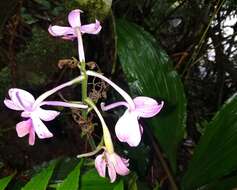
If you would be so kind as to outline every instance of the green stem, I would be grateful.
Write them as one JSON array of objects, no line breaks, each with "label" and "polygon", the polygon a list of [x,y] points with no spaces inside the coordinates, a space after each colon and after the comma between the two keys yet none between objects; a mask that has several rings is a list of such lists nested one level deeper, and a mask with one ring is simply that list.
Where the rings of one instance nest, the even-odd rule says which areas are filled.
[{"label": "green stem", "polygon": [[145,132],[147,135],[154,149],[154,153],[160,161],[163,168],[166,173],[171,186],[171,190],[178,190],[178,186],[176,184],[174,177],[173,177],[171,172],[167,164],[166,163],[165,159],[164,159],[161,151],[158,145],[155,141],[153,136],[150,130],[148,129],[150,128],[144,128]]},{"label": "green stem", "polygon": [[[82,97],[82,102],[85,103],[85,101],[87,98],[87,93],[88,77],[86,73],[86,66],[84,50],[82,36],[80,29],[81,28],[76,28],[77,37],[78,43],[78,54],[80,63],[79,67],[81,72],[81,75],[84,77],[82,83],[81,87]],[[97,148],[96,147],[93,137],[91,135],[87,135],[88,139],[90,145],[93,150]],[[85,110],[82,110],[82,115],[84,120],[87,120],[87,113],[89,113]]]},{"label": "green stem", "polygon": [[[87,91],[88,77],[86,73],[86,64],[85,62],[81,62],[81,68],[80,66],[81,72],[81,74],[84,78],[82,82],[81,88],[82,94],[82,101],[84,104],[87,97]],[[82,110],[82,115],[85,120],[87,119],[87,112],[86,110]]]},{"label": "green stem", "polygon": [[[81,74],[84,78],[82,82],[82,88],[81,86],[82,94],[82,102],[85,103],[85,99],[87,98],[87,86],[88,78],[86,72],[86,68],[85,57],[83,44],[82,35],[79,27],[75,28],[75,30],[77,35],[78,47],[78,53],[80,64],[79,69],[80,67]],[[83,114],[83,117],[86,121],[87,117],[86,110],[81,113]]]},{"label": "green stem", "polygon": [[104,141],[106,148],[107,152],[110,153],[114,153],[114,149],[110,133],[106,124],[100,112],[94,103],[90,98],[87,98],[85,101],[87,104],[93,108],[99,118],[100,119],[103,131],[103,135]]},{"label": "green stem", "polygon": [[94,149],[95,150],[87,153],[86,153],[78,155],[77,154],[77,158],[88,157],[92,156],[98,153],[103,147],[103,137],[100,142],[96,148]]},{"label": "green stem", "polygon": [[85,62],[81,62],[81,74],[84,78],[82,82],[82,89],[81,87],[82,91],[82,101],[85,102],[85,100],[87,97],[87,89],[88,77],[86,73],[86,67],[85,69],[86,65],[86,64]]},{"label": "green stem", "polygon": [[94,140],[92,136],[90,135],[92,134],[88,134],[87,137],[89,143],[92,149],[95,150],[96,149],[96,145]]}]

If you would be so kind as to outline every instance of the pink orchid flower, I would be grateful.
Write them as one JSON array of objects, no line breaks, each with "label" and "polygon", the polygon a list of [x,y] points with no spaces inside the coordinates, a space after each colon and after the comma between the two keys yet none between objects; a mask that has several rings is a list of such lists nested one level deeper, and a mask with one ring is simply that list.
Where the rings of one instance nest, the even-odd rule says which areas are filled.
[{"label": "pink orchid flower", "polygon": [[112,183],[116,180],[117,174],[121,175],[122,176],[128,175],[130,171],[128,168],[129,164],[129,160],[121,157],[114,152],[113,153],[109,153],[105,150],[102,154],[98,155],[95,160],[95,166],[98,172],[101,177],[105,177],[106,173],[106,167],[108,168],[108,172],[110,179],[111,183]]},{"label": "pink orchid flower", "polygon": [[8,108],[19,111],[23,111],[20,115],[25,118],[30,118],[30,119],[20,122],[16,125],[16,130],[19,137],[22,137],[28,134],[29,134],[29,143],[30,145],[34,145],[35,139],[35,132],[40,139],[53,137],[53,135],[47,128],[43,123],[41,120],[46,121],[50,121],[52,120],[59,115],[59,112],[50,110],[45,110],[39,107],[33,108],[34,102],[35,102],[35,98],[28,92],[24,90],[15,88],[13,88],[9,90],[9,95],[10,99],[6,99],[5,98],[4,103]]},{"label": "pink orchid flower", "polygon": [[121,142],[126,142],[131,146],[136,146],[140,143],[143,130],[142,126],[140,125],[138,121],[140,117],[145,118],[153,117],[154,116],[159,113],[162,108],[164,104],[163,100],[159,105],[157,101],[149,97],[141,96],[137,97],[133,99],[122,89],[110,80],[104,76],[98,73],[91,71],[87,71],[87,75],[97,77],[105,81],[113,87],[126,101],[122,101],[118,102],[105,106],[103,102],[101,105],[101,110],[106,111],[112,109],[119,106],[125,106],[128,108],[123,115],[118,121],[115,127],[115,129],[116,135]]},{"label": "pink orchid flower", "polygon": [[30,118],[21,122],[17,123],[16,128],[17,133],[19,137],[23,137],[29,133],[29,144],[34,146],[35,140],[35,132],[40,139],[53,137],[53,135],[47,128],[41,120],[46,121],[50,121],[54,119],[60,114],[60,112],[51,110],[46,110],[41,108],[40,106],[45,105],[60,106],[69,107],[82,108],[86,109],[88,106],[81,104],[76,104],[64,102],[56,101],[42,101],[46,98],[57,91],[67,86],[69,86],[77,82],[83,79],[80,77],[74,79],[55,88],[44,93],[35,100],[32,94],[24,90],[16,88],[13,88],[8,91],[10,99],[5,98],[4,103],[10,109],[18,111],[22,111],[21,117],[26,118]]},{"label": "pink orchid flower", "polygon": [[70,12],[68,16],[68,21],[70,25],[71,26],[59,26],[57,25],[49,26],[48,30],[51,35],[57,37],[62,37],[63,39],[70,40],[77,38],[78,42],[78,51],[80,62],[85,62],[85,58],[82,39],[81,33],[84,34],[84,33],[91,34],[95,34],[99,33],[102,27],[101,26],[99,21],[97,19],[94,23],[83,25],[81,25],[80,13],[84,12],[79,9],[75,9]]},{"label": "pink orchid flower", "polygon": [[63,39],[72,40],[76,38],[77,38],[77,33],[76,28],[79,28],[80,32],[84,34],[85,33],[91,34],[95,34],[99,33],[102,27],[101,26],[99,21],[97,19],[95,23],[94,23],[83,25],[81,25],[80,14],[84,12],[79,9],[75,9],[70,12],[68,16],[68,21],[70,25],[71,26],[59,26],[57,25],[49,26],[48,30],[51,35],[57,37],[62,37]]},{"label": "pink orchid flower", "polygon": [[159,113],[162,108],[164,104],[163,100],[160,105],[159,103],[158,105],[157,101],[149,97],[141,96],[134,98],[133,101],[135,105],[135,109],[130,109],[129,103],[125,102],[118,102],[105,106],[101,103],[101,107],[103,111],[106,111],[119,106],[125,106],[128,108],[123,115],[119,119],[117,123],[116,122],[115,131],[116,135],[121,142],[126,142],[131,146],[138,146],[141,140],[141,136],[143,132],[143,128],[139,123],[138,121],[140,117],[145,118],[153,117],[154,116]]}]

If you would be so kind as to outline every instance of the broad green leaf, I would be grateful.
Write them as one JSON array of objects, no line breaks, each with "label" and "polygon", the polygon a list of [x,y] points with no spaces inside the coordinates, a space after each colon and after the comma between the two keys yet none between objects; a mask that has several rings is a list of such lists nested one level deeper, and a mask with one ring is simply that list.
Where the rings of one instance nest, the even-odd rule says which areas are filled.
[{"label": "broad green leaf", "polygon": [[80,190],[112,190],[117,186],[118,182],[112,183],[111,184],[108,178],[106,178],[100,177],[95,169],[92,169],[90,170],[81,176]]},{"label": "broad green leaf", "polygon": [[128,189],[131,190],[138,190],[137,184],[137,180],[138,178],[136,174],[137,173],[132,173],[131,176],[128,181]]},{"label": "broad green leaf", "polygon": [[113,189],[114,190],[124,190],[124,184],[122,180],[121,179]]},{"label": "broad green leaf", "polygon": [[191,160],[187,171],[182,181],[182,186],[184,190],[190,190],[195,189],[203,185],[207,184],[224,176],[237,169],[237,94],[229,99],[217,113],[212,120],[206,127],[205,133],[201,138],[199,143],[195,150],[192,160]]},{"label": "broad green leaf", "polygon": [[79,181],[81,166],[83,162],[83,160],[81,160],[78,164],[74,169],[75,170],[72,170],[63,182],[62,182],[57,189],[58,190],[78,190],[79,186]]},{"label": "broad green leaf", "polygon": [[155,190],[161,190],[160,187],[160,186],[159,182],[156,182],[156,184],[154,188],[152,189]]},{"label": "broad green leaf", "polygon": [[57,165],[57,169],[56,167],[53,177],[52,181],[53,180],[59,181],[57,180],[63,181],[63,179],[67,179],[66,178],[69,174],[70,172],[74,170],[74,169],[78,164],[80,161],[80,159],[74,158],[67,157],[60,159],[60,161]]},{"label": "broad green leaf", "polygon": [[232,176],[234,177],[230,177],[225,179],[219,180],[207,185],[204,189],[203,187],[203,190],[234,190],[233,188],[237,187],[237,176]]},{"label": "broad green leaf", "polygon": [[144,180],[141,180],[145,177],[139,179],[137,174],[134,172],[132,172],[127,179],[128,179],[127,184],[128,188],[126,189],[133,190],[150,190],[150,188],[149,188],[147,183],[144,182]]},{"label": "broad green leaf", "polygon": [[186,101],[182,83],[176,71],[172,67],[172,65],[168,56],[158,45],[154,38],[140,27],[132,23],[122,20],[117,20],[118,50],[119,59],[125,74],[128,80],[130,88],[133,94],[153,97],[154,98],[162,98],[165,102],[165,107],[159,115],[149,120],[149,125],[152,129],[155,136],[160,143],[169,160],[173,170],[175,173],[176,167],[176,163],[177,147],[180,141],[183,137],[186,119]]},{"label": "broad green leaf", "polygon": [[57,163],[57,160],[55,160],[51,162],[47,168],[42,169],[42,171],[33,177],[31,179],[22,189],[23,190],[46,190],[48,183],[53,173],[55,167]]},{"label": "broad green leaf", "polygon": [[5,177],[1,179],[0,180],[0,190],[4,190],[10,182],[14,176],[15,174],[14,172],[12,175]]}]

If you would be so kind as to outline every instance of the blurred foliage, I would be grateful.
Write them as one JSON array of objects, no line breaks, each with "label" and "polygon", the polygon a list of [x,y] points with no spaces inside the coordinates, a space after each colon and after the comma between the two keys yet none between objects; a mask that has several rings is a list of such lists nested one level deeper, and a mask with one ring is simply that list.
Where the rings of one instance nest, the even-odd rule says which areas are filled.
[{"label": "blurred foliage", "polygon": [[102,20],[102,22],[109,13],[111,9],[112,1],[113,0],[75,0],[75,4],[78,8],[79,6],[81,10],[86,11],[88,17],[92,19],[89,20],[94,21],[94,19]]},{"label": "blurred foliage", "polygon": [[18,0],[13,0],[9,1],[1,1],[0,4],[0,10],[1,8],[0,17],[0,40],[3,36],[2,35],[2,31],[4,28],[4,26],[11,15],[14,11],[17,5]]},{"label": "blurred foliage", "polygon": [[5,67],[1,69],[0,74],[0,82],[1,80],[0,85],[0,101],[3,101],[6,94],[7,90],[11,85],[11,78],[10,71],[8,67]]},{"label": "blurred foliage", "polygon": [[[69,43],[61,40],[57,41],[51,37],[50,37],[48,33],[43,30],[39,28],[34,27],[32,30],[32,36],[31,40],[27,43],[25,48],[17,54],[18,76],[21,80],[18,83],[19,86],[23,86],[22,85],[30,87],[36,87],[47,84],[49,81],[49,79],[52,79],[54,74],[58,72],[57,64],[60,59],[64,59],[72,57],[76,55],[76,49],[73,43]],[[24,74],[27,72],[27,75]]]},{"label": "blurred foliage", "polygon": [[1,179],[0,180],[0,190],[4,190],[10,182],[14,176],[15,174],[14,172],[12,175],[5,177]]}]

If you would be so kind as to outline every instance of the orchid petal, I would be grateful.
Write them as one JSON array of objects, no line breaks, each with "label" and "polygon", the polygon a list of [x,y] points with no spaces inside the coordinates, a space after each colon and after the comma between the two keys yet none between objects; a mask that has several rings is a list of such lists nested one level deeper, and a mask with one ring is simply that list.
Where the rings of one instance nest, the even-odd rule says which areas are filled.
[{"label": "orchid petal", "polygon": [[104,154],[100,154],[102,155],[98,155],[95,160],[95,166],[98,172],[101,177],[105,177],[106,167],[106,163],[104,159]]},{"label": "orchid petal", "polygon": [[63,37],[67,36],[68,38],[72,37],[71,38],[75,37],[73,38],[77,37],[76,36],[73,29],[71,27],[67,27],[55,25],[51,26],[49,26],[48,31],[52,36],[65,36]]},{"label": "orchid petal", "polygon": [[9,93],[9,95],[12,101],[17,107],[22,108],[22,110],[26,109],[30,107],[34,104],[35,101],[35,97],[34,99],[33,95],[26,91],[21,89],[16,88],[12,88],[8,91]]},{"label": "orchid petal", "polygon": [[79,27],[81,26],[80,13],[84,12],[79,9],[74,9],[76,10],[71,11],[68,16],[68,21],[71,26],[71,27],[75,28],[73,27]]},{"label": "orchid petal", "polygon": [[31,118],[32,120],[34,129],[38,137],[41,139],[53,137],[53,134],[49,131],[45,125],[40,119],[37,115],[33,114],[32,114]]},{"label": "orchid petal", "polygon": [[35,142],[35,132],[33,127],[31,127],[29,133],[29,140],[28,141],[29,145],[32,145],[33,146]]},{"label": "orchid petal", "polygon": [[101,104],[101,110],[103,111],[107,111],[111,109],[115,108],[119,106],[124,106],[128,108],[129,108],[129,106],[127,102],[123,101],[120,101],[113,103],[105,106],[105,104],[103,101]]},{"label": "orchid petal", "polygon": [[126,166],[127,167],[129,167],[129,159],[121,158],[124,163]]},{"label": "orchid petal", "polygon": [[23,108],[18,106],[19,105],[17,105],[12,101],[8,99],[5,99],[4,102],[5,106],[13,110],[17,110],[18,111],[23,110]]},{"label": "orchid petal", "polygon": [[30,133],[30,128],[32,127],[32,123],[31,119],[28,119],[28,120],[17,123],[16,128],[17,133],[18,137],[23,137],[28,134]]},{"label": "orchid petal", "polygon": [[130,171],[127,167],[128,162],[127,159],[124,163],[124,161],[121,157],[116,154],[114,154],[115,160],[114,166],[116,171],[117,174],[118,172],[118,174],[123,176],[127,175]]},{"label": "orchid petal", "polygon": [[138,146],[141,140],[141,133],[138,121],[137,115],[134,113],[127,110],[124,114],[118,121],[115,127],[115,132],[118,139],[122,142],[126,142],[131,146]]},{"label": "orchid petal", "polygon": [[33,112],[29,111],[24,111],[21,113],[21,117],[27,118],[31,117],[31,113]]},{"label": "orchid petal", "polygon": [[97,19],[95,23],[87,24],[88,25],[83,25],[80,27],[80,31],[83,33],[94,34],[98,34],[102,28],[99,21]]},{"label": "orchid petal", "polygon": [[82,103],[73,103],[58,101],[45,101],[41,102],[39,106],[46,105],[55,106],[59,106],[72,108],[76,108],[87,109],[88,107],[88,106]]},{"label": "orchid petal", "polygon": [[60,37],[65,40],[69,40],[73,41],[76,37],[75,35],[67,35]]},{"label": "orchid petal", "polygon": [[149,118],[147,117],[152,117],[159,113],[162,108],[164,104],[163,100],[160,105],[159,103],[155,100],[149,97],[141,96],[138,97],[134,98],[133,100],[135,104],[136,108],[137,115],[140,117]]},{"label": "orchid petal", "polygon": [[107,163],[108,169],[108,173],[110,178],[110,182],[113,183],[116,179],[116,175],[117,177],[116,172],[116,171],[114,167],[113,162],[108,159],[107,161],[109,162]]},{"label": "orchid petal", "polygon": [[60,112],[52,110],[45,110],[41,108],[39,108],[34,112],[37,113],[38,117],[44,121],[50,121],[56,118],[60,113]]}]

